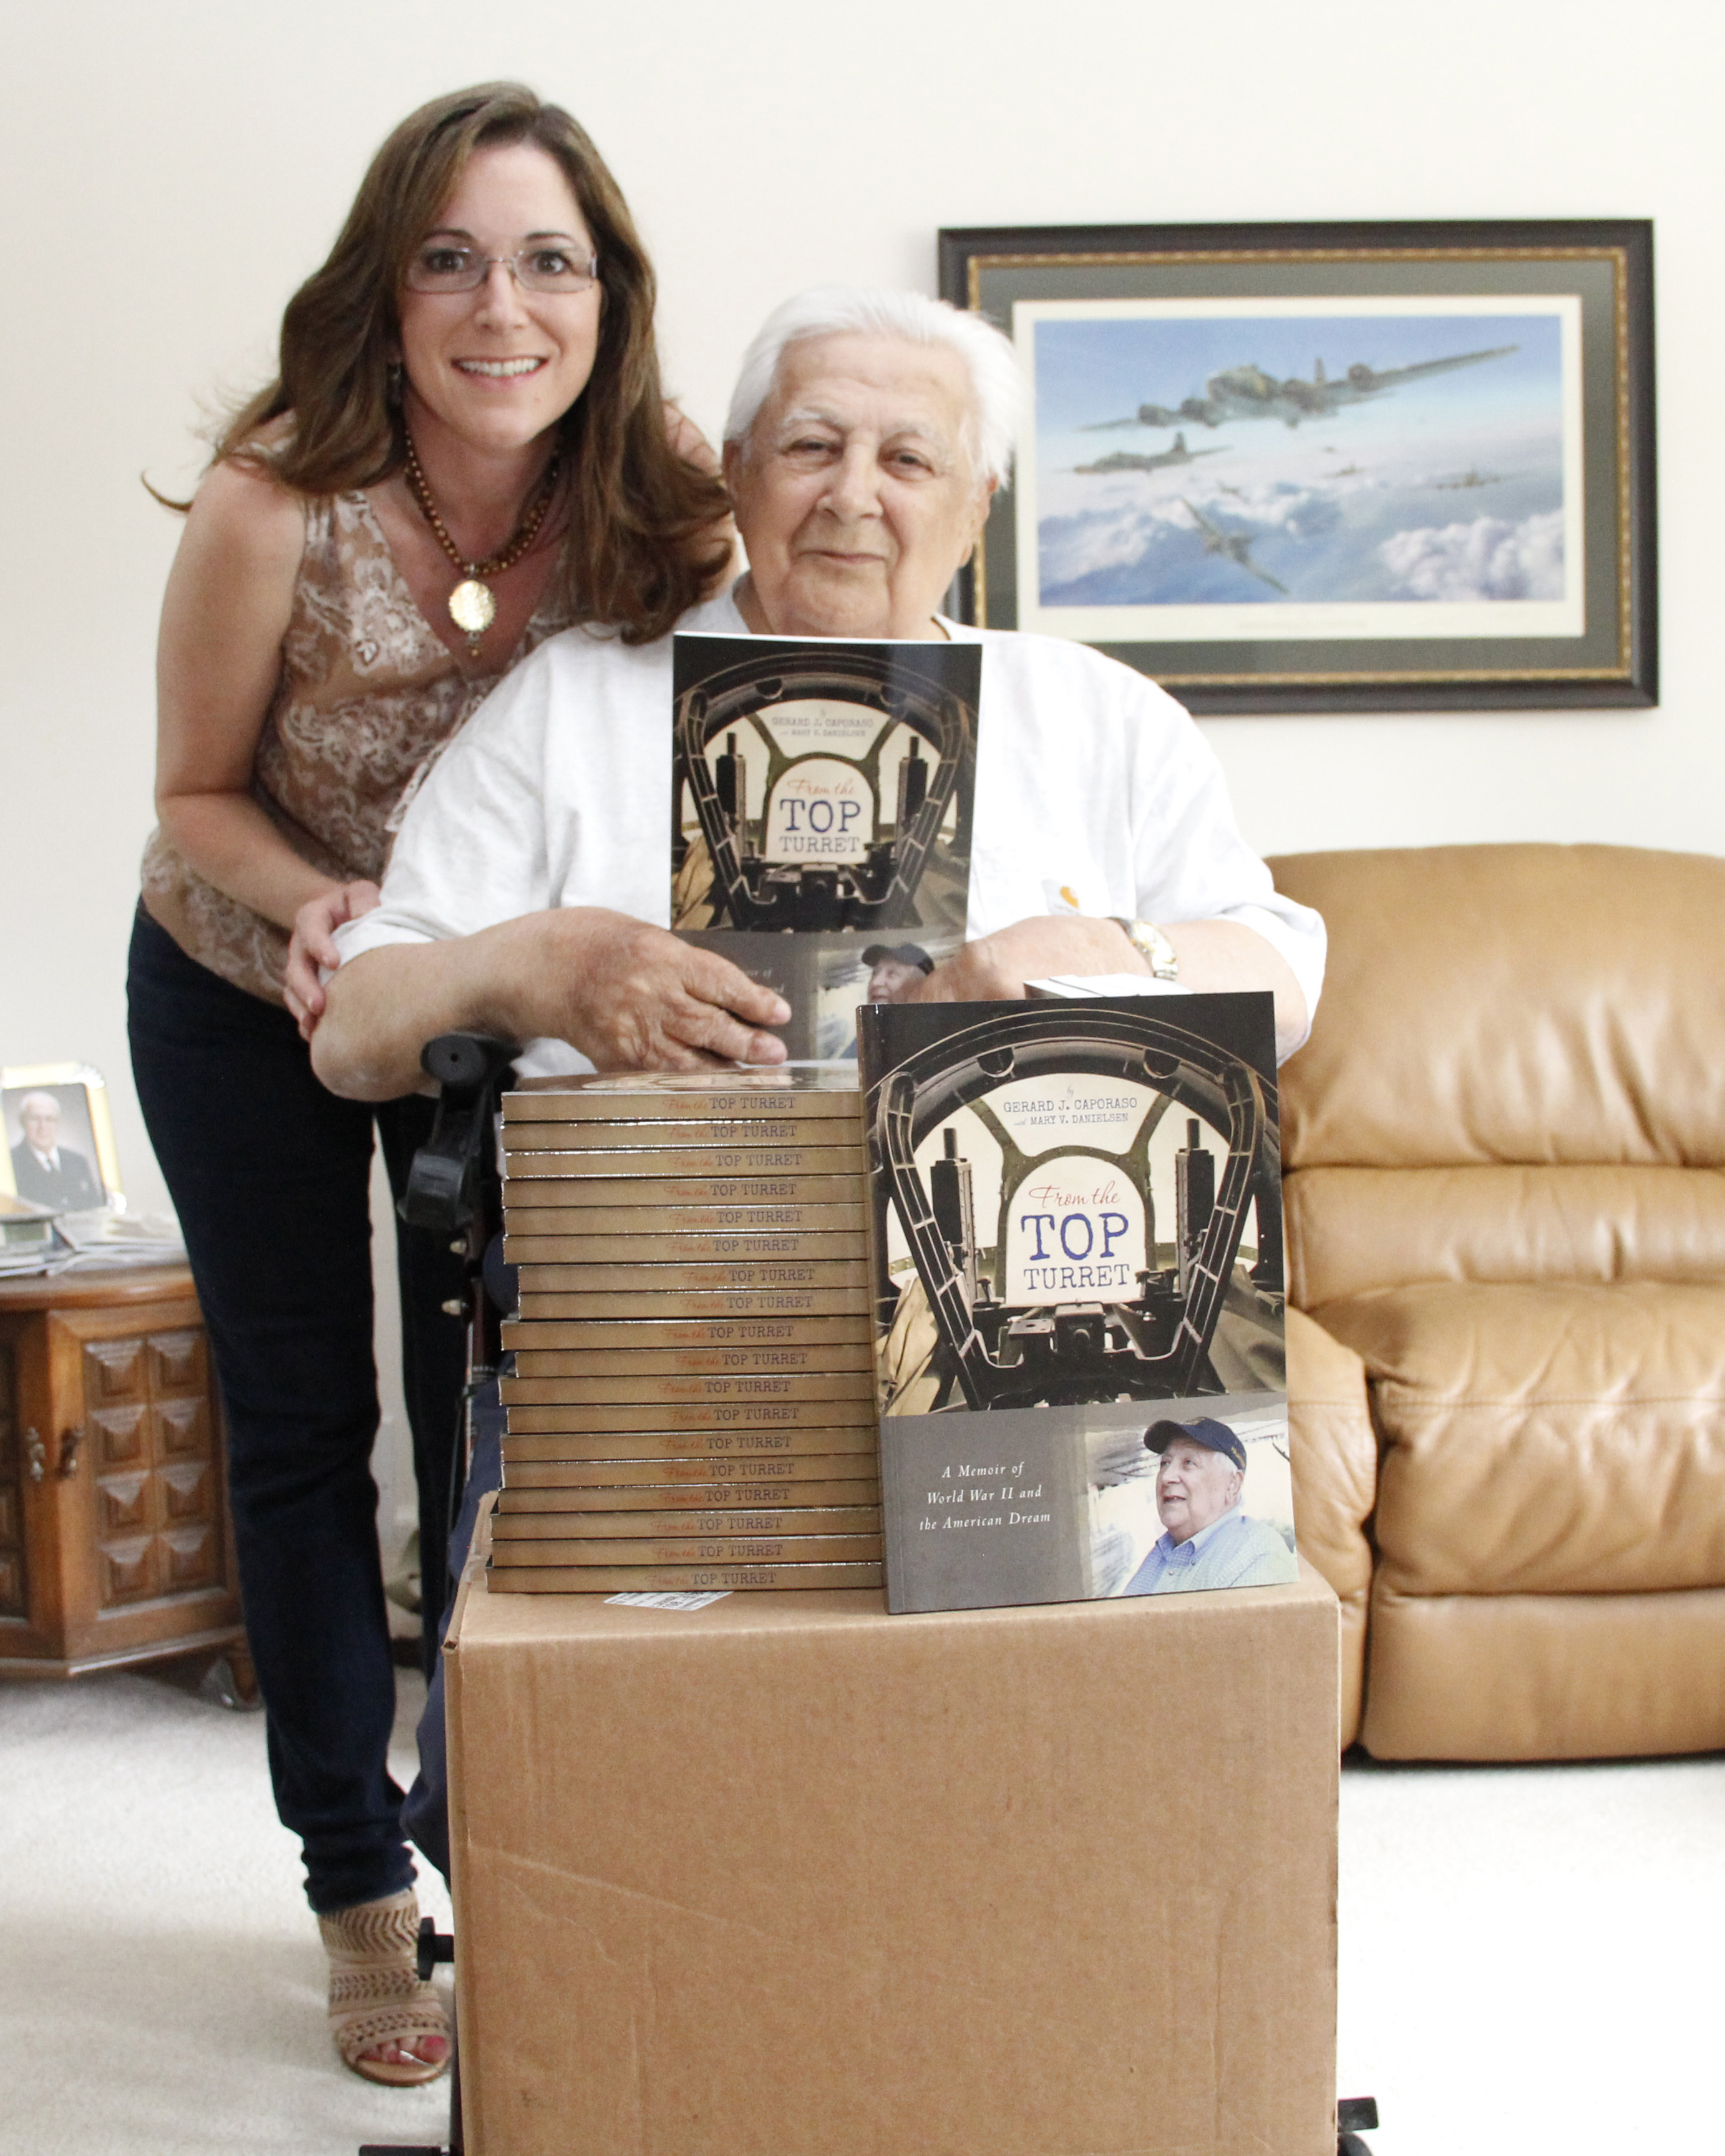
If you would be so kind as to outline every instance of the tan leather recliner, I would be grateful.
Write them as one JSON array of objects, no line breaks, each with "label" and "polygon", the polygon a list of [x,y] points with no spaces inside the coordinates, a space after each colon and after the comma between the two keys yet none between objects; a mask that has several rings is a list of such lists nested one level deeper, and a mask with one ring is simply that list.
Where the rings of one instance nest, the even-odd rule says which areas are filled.
[{"label": "tan leather recliner", "polygon": [[1297,855],[1271,862],[1278,888],[1322,912],[1331,937],[1327,983],[1311,1040],[1282,1072],[1296,1523],[1301,1543],[1344,1599],[1344,1712],[1363,1678],[1363,1742],[1378,1758],[1516,1760],[1680,1753],[1725,1747],[1725,860],[1614,847],[1510,845]]}]

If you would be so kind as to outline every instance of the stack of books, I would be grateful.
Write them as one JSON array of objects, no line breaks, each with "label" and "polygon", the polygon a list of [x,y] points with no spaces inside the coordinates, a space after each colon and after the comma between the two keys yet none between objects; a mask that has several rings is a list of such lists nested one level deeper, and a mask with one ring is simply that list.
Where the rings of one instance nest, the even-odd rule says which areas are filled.
[{"label": "stack of books", "polygon": [[59,1248],[54,1231],[54,1209],[0,1190],[0,1276],[45,1270],[51,1258]]},{"label": "stack of books", "polygon": [[520,1268],[520,1316],[504,1332],[516,1368],[501,1385],[508,1419],[491,1555],[493,1589],[536,1592],[692,1591],[879,1586],[883,1573],[861,1106],[855,1067],[531,1081],[504,1101],[506,1257]]}]

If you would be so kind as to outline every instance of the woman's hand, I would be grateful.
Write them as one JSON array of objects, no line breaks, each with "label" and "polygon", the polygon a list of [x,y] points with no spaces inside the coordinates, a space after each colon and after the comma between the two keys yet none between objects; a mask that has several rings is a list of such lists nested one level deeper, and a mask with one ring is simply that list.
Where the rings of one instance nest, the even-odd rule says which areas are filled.
[{"label": "woman's hand", "polygon": [[300,907],[295,920],[284,978],[284,999],[304,1039],[309,1041],[326,1004],[319,968],[336,971],[341,957],[332,933],[336,927],[372,910],[381,902],[379,886],[368,880],[357,880],[321,893]]}]

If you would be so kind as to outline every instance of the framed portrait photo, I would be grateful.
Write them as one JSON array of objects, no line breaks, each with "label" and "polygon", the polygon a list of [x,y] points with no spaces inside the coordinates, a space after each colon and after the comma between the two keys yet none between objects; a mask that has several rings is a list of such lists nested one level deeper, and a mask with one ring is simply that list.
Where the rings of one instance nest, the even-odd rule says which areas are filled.
[{"label": "framed portrait photo", "polygon": [[69,1062],[0,1068],[0,1192],[61,1213],[125,1209],[105,1083],[100,1074],[88,1065]]},{"label": "framed portrait photo", "polygon": [[1137,668],[1200,713],[1651,705],[1657,695],[1651,222],[1563,221],[948,229],[939,235],[942,296],[987,316],[1014,340],[1031,388],[1010,488],[1000,490],[955,603],[973,623],[1073,637]]}]

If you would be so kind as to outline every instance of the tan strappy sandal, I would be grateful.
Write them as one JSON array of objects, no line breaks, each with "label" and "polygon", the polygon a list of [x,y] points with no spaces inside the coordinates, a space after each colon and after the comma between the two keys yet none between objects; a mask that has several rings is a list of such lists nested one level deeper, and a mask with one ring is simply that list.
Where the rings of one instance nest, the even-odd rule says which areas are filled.
[{"label": "tan strappy sandal", "polygon": [[[410,1887],[395,1895],[318,1917],[331,1968],[327,2015],[331,2033],[344,2065],[365,2079],[389,2085],[419,2085],[439,2078],[448,2068],[451,2032],[447,2010],[430,1984],[419,1979],[416,1963],[418,1910],[415,1892]],[[426,2038],[441,2038],[445,2049],[442,2059],[391,2061],[365,2056],[382,2044],[415,2048]]]}]

